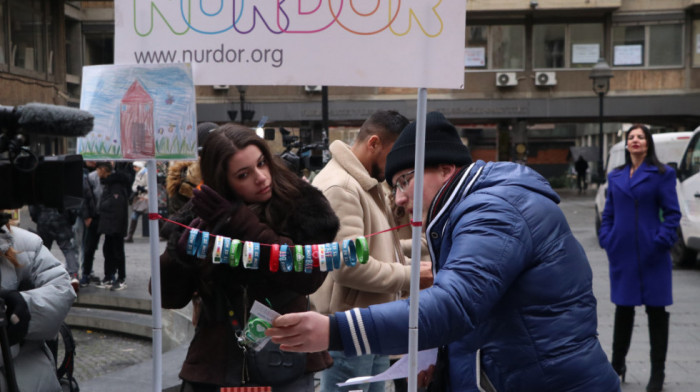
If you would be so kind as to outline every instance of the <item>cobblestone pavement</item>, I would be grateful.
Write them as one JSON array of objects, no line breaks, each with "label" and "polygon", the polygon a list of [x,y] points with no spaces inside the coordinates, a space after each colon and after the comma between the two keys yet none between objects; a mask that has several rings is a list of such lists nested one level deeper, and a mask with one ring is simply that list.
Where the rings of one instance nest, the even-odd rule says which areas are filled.
[{"label": "cobblestone pavement", "polygon": [[[144,339],[106,332],[72,328],[72,332],[76,345],[74,376],[79,383],[94,378],[152,359],[152,348],[151,341]],[[63,348],[59,347],[59,360],[63,359]]]}]

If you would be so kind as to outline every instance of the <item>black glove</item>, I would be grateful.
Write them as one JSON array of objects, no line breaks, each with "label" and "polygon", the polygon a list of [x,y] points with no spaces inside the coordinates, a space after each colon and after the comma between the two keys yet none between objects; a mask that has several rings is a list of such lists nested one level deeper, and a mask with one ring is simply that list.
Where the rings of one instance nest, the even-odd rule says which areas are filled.
[{"label": "black glove", "polygon": [[18,291],[10,290],[0,290],[0,296],[5,302],[5,311],[7,319],[7,331],[10,345],[17,344],[23,340],[27,333],[31,316],[26,302],[22,296]]},{"label": "black glove", "polygon": [[143,186],[137,186],[137,193],[147,193],[147,191],[145,187]]},{"label": "black glove", "polygon": [[221,196],[214,190],[206,185],[202,185],[201,190],[195,189],[193,191],[194,195],[192,199],[193,208],[192,209],[196,214],[206,222],[213,223],[222,217],[226,217],[232,213],[240,205],[240,201],[235,201],[232,203]]}]

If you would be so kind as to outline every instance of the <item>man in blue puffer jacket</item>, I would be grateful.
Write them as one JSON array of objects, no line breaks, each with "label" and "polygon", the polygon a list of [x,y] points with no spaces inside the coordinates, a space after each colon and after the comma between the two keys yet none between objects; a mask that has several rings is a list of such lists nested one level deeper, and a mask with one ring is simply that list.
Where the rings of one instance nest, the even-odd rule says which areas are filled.
[{"label": "man in blue puffer jacket", "polygon": [[[620,390],[619,381],[597,339],[596,300],[592,292],[592,273],[584,250],[574,237],[558,204],[559,198],[544,178],[527,167],[512,163],[472,163],[468,150],[461,142],[454,127],[441,113],[431,112],[426,118],[426,134],[423,220],[434,266],[434,285],[420,292],[419,311],[419,349],[441,347],[437,368],[445,371],[434,373],[433,382],[442,385],[439,390],[460,391],[472,390],[475,380],[463,377],[474,370],[474,352],[479,348],[481,367],[496,391],[552,391],[611,392]],[[267,333],[285,349],[292,351],[315,351],[323,349],[343,349],[347,355],[360,355],[369,353],[398,354],[407,352],[408,338],[409,301],[397,301],[334,314],[328,317],[311,312],[280,316]],[[396,202],[412,213],[415,123],[411,123],[402,133],[387,157],[386,175],[396,192]]]}]

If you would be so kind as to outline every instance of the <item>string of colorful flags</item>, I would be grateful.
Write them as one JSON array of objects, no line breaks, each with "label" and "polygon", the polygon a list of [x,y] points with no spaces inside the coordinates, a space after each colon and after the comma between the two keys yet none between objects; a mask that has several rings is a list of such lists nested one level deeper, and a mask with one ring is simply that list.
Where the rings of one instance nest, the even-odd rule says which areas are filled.
[{"label": "string of colorful flags", "polygon": [[189,231],[186,249],[187,254],[203,260],[207,259],[207,253],[210,241],[213,241],[212,263],[227,265],[234,269],[242,264],[243,268],[255,270],[260,268],[261,246],[270,247],[268,268],[272,272],[300,272],[311,273],[315,267],[323,272],[340,269],[342,264],[352,268],[359,264],[366,264],[369,258],[368,237],[395,230],[411,225],[420,225],[420,222],[413,222],[364,236],[360,236],[355,239],[346,239],[339,242],[305,245],[268,244],[251,241],[243,241],[219,235],[213,235],[207,232],[168,219],[158,214],[150,213],[149,219],[154,220],[158,219],[173,223],[183,227]]}]

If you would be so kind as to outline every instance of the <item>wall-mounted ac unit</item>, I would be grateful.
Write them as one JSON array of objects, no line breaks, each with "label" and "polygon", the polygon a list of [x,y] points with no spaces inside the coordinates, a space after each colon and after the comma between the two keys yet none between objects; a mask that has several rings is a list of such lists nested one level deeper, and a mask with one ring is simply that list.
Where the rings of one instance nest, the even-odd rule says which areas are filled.
[{"label": "wall-mounted ac unit", "polygon": [[557,86],[556,74],[555,72],[536,72],[535,77],[535,86]]},{"label": "wall-mounted ac unit", "polygon": [[501,87],[513,86],[517,86],[518,82],[516,72],[501,72],[496,74],[496,86]]},{"label": "wall-mounted ac unit", "polygon": [[305,85],[303,89],[307,92],[313,93],[320,92],[322,91],[322,86],[320,85]]},{"label": "wall-mounted ac unit", "polygon": [[229,89],[229,85],[213,85],[213,89],[216,90],[227,90]]}]

